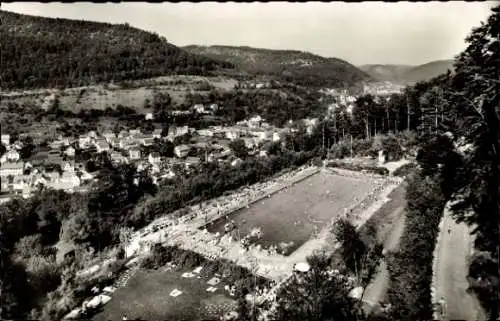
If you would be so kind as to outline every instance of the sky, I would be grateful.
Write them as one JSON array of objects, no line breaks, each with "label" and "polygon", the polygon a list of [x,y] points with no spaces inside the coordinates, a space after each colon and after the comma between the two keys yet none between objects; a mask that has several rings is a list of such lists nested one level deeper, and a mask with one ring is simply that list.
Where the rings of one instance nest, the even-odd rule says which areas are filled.
[{"label": "sky", "polygon": [[2,10],[33,15],[116,23],[128,23],[132,26],[159,33],[175,45],[182,46],[193,44],[204,45],[229,45],[276,49],[291,49],[311,52],[326,57],[338,57],[356,65],[369,64],[403,64],[416,65],[443,59],[452,59],[465,48],[465,38],[475,26],[486,20],[496,1],[478,2],[400,2],[396,3],[370,2],[351,3],[339,2],[326,3],[320,2],[296,3],[279,2],[257,3],[212,2],[198,3],[97,3],[47,3],[25,2],[1,3]]}]

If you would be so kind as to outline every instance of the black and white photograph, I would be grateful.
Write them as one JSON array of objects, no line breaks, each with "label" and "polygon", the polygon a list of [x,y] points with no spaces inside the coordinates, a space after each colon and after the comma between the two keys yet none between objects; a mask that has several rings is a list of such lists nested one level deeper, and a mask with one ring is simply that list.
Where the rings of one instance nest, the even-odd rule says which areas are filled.
[{"label": "black and white photograph", "polygon": [[500,320],[500,1],[356,2],[71,2],[1,2],[0,12],[0,320],[177,321],[477,321]]}]

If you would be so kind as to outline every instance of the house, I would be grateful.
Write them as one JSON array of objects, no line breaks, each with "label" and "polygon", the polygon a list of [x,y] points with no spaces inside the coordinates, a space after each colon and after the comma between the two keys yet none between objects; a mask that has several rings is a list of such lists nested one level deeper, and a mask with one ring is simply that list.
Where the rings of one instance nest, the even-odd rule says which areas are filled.
[{"label": "house", "polygon": [[259,157],[266,157],[268,156],[268,152],[265,150],[261,150],[259,153]]},{"label": "house", "polygon": [[145,116],[145,120],[153,120],[154,118],[153,113],[146,113]]},{"label": "house", "polygon": [[251,149],[255,147],[256,145],[256,143],[254,139],[252,138],[243,138],[243,140],[245,144],[245,146],[249,149]]},{"label": "house", "polygon": [[161,161],[161,157],[159,153],[157,152],[153,152],[149,154],[148,159],[149,163],[154,164],[159,164]]},{"label": "house", "polygon": [[17,162],[20,158],[20,154],[15,149],[11,149],[4,155],[6,160],[6,161],[13,162]]},{"label": "house", "polygon": [[138,148],[133,148],[129,149],[129,158],[132,160],[139,160],[141,157],[141,150]]},{"label": "house", "polygon": [[173,126],[169,128],[168,132],[168,136],[174,138],[180,136],[182,136],[189,133],[189,127],[187,126],[179,126],[181,127],[175,126]]},{"label": "house", "polygon": [[66,150],[64,152],[65,155],[69,157],[73,157],[75,156],[75,152],[76,152],[74,148],[70,146],[71,147],[66,148]]},{"label": "house", "polygon": [[49,186],[55,189],[59,189],[64,190],[69,192],[73,192],[75,188],[79,186],[81,183],[81,179],[73,172],[64,172],[61,176],[54,179],[50,182]]},{"label": "house", "polygon": [[150,146],[154,143],[154,139],[152,135],[146,134],[139,134],[135,136],[137,143],[146,146]]},{"label": "house", "polygon": [[171,110],[171,115],[174,116],[188,115],[191,114],[191,111],[187,110],[173,110],[172,112]]},{"label": "house", "polygon": [[275,142],[279,141],[281,140],[281,136],[280,133],[276,132],[273,133],[272,141]]},{"label": "house", "polygon": [[118,137],[119,138],[121,139],[122,138],[128,137],[129,135],[129,133],[127,131],[123,130],[119,132]]},{"label": "house", "polygon": [[188,169],[198,165],[201,163],[201,159],[197,157],[187,157],[185,161],[185,165]]},{"label": "house", "polygon": [[110,156],[111,161],[116,164],[127,163],[127,158],[122,155],[121,153],[114,151],[113,151]]},{"label": "house", "polygon": [[259,141],[263,141],[267,139],[268,137],[268,132],[261,130],[253,130],[249,132],[250,135],[257,138]]},{"label": "house", "polygon": [[228,139],[232,141],[233,140],[235,140],[239,138],[239,131],[235,130],[228,130],[227,132],[226,130],[225,137]]},{"label": "house", "polygon": [[20,161],[22,162],[7,162],[3,164],[0,168],[0,175],[1,177],[12,176],[19,176],[23,174],[24,168],[24,162]]},{"label": "house", "polygon": [[111,141],[117,137],[113,132],[108,131],[106,132],[105,132],[101,135],[105,138],[106,142],[111,143]]},{"label": "house", "polygon": [[8,191],[9,192],[22,192],[25,188],[29,186],[29,177],[22,175],[14,176],[10,175],[3,179],[1,181],[1,191],[4,192]]},{"label": "house", "polygon": [[108,143],[104,139],[100,139],[96,141],[95,146],[97,150],[98,153],[103,153],[101,152],[109,151],[110,149],[110,147]]},{"label": "house", "polygon": [[94,131],[90,131],[88,134],[89,137],[95,139],[97,138],[97,133]]},{"label": "house", "polygon": [[8,134],[2,134],[1,136],[0,134],[0,139],[2,144],[5,146],[9,146],[10,144],[10,135]]},{"label": "house", "polygon": [[177,157],[181,158],[185,157],[189,154],[191,147],[188,145],[179,145],[174,148],[174,153]]},{"label": "house", "polygon": [[249,119],[247,123],[248,123],[248,126],[252,128],[256,128],[260,127],[263,121],[263,119],[258,115]]},{"label": "house", "polygon": [[129,149],[132,147],[138,146],[136,140],[129,136],[128,136],[119,140],[119,142],[118,147],[122,149]]},{"label": "house", "polygon": [[117,138],[113,138],[107,143],[109,143],[111,147],[116,148],[120,148],[120,139],[116,137]]},{"label": "house", "polygon": [[214,132],[210,129],[201,129],[196,132],[201,136],[209,137],[213,137],[214,136]]},{"label": "house", "polygon": [[161,129],[155,129],[152,134],[153,136],[153,138],[161,139],[163,130]]},{"label": "house", "polygon": [[217,104],[211,104],[209,107],[212,112],[215,112],[219,109]]},{"label": "house", "polygon": [[144,139],[142,143],[142,145],[146,146],[150,146],[154,144],[154,138],[152,137],[148,137]]},{"label": "house", "polygon": [[205,113],[205,109],[203,105],[204,104],[195,104],[193,107],[194,111],[201,114]]},{"label": "house", "polygon": [[139,129],[133,129],[129,130],[129,135],[131,136],[135,136],[141,134],[141,130]]}]

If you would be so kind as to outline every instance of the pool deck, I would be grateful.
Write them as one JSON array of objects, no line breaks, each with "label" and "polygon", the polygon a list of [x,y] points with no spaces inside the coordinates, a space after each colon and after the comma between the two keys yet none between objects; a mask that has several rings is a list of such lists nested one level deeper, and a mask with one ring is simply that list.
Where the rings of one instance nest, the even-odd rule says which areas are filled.
[{"label": "pool deck", "polygon": [[[137,249],[137,244],[142,242],[151,244],[160,243],[167,245],[176,245],[182,248],[194,251],[211,259],[224,258],[249,269],[258,275],[280,282],[286,279],[291,275],[294,264],[305,261],[307,257],[317,251],[332,251],[337,247],[329,232],[330,228],[328,224],[316,235],[303,244],[289,256],[271,253],[258,246],[251,246],[246,252],[240,243],[232,240],[228,237],[219,238],[214,234],[198,229],[207,222],[206,218],[198,217],[190,221],[182,222],[177,225],[171,226],[140,238],[134,245]],[[401,183],[401,179],[335,169],[306,168],[306,170],[300,172],[286,181],[271,187],[263,193],[256,194],[255,198],[248,201],[245,205],[254,202],[313,175],[324,171],[330,174],[352,176],[361,178],[366,177],[385,178],[385,184],[373,195],[361,200],[346,211],[347,218],[351,220],[358,227],[363,225],[387,200],[387,196]],[[213,220],[239,209],[242,205],[229,208],[223,214],[219,213],[211,218]],[[144,246],[144,254],[150,246]]]}]

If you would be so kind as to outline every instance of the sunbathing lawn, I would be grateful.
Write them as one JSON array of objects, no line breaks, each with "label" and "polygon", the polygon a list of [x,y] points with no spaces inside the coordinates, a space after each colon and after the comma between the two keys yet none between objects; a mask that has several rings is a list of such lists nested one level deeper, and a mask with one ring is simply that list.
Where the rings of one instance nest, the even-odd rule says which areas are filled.
[{"label": "sunbathing lawn", "polygon": [[208,231],[213,233],[217,232],[224,233],[224,226],[228,220],[233,220],[239,229],[240,237],[247,235],[252,228],[260,227],[262,232],[262,238],[258,241],[264,248],[274,244],[294,242],[289,248],[288,255],[309,239],[316,229],[321,229],[331,219],[340,214],[355,202],[364,198],[376,185],[376,181],[369,177],[358,178],[342,176],[323,172],[307,178],[271,196],[255,203],[244,209],[237,211],[207,227]]},{"label": "sunbathing lawn", "polygon": [[[121,320],[123,315],[127,315],[128,319],[140,318],[148,320],[159,320],[192,321],[201,320],[209,316],[219,316],[233,309],[236,301],[231,298],[224,289],[226,283],[222,282],[216,285],[217,290],[214,294],[206,291],[209,286],[206,282],[211,279],[206,277],[196,278],[181,278],[183,272],[191,272],[191,270],[179,272],[169,271],[161,268],[157,270],[140,270],[130,279],[125,287],[119,289],[112,295],[112,299],[105,305],[100,313],[93,317],[93,321]],[[170,296],[170,291],[177,289],[184,293],[176,297]]]}]

